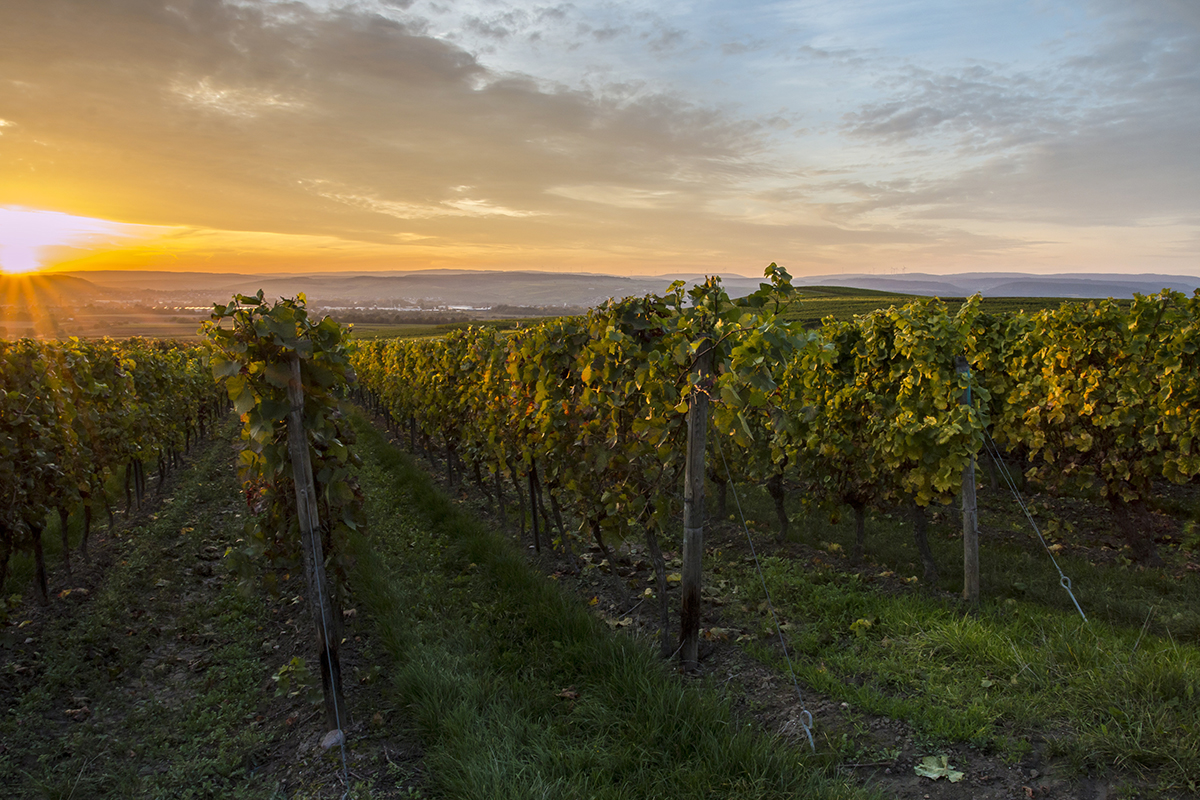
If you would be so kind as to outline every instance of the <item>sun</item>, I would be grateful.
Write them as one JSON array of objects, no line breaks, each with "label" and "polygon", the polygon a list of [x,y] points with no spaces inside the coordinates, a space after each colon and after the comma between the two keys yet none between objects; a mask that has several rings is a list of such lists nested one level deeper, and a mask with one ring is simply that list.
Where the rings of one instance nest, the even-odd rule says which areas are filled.
[{"label": "sun", "polygon": [[37,271],[41,266],[37,256],[36,248],[24,247],[6,244],[0,246],[0,272],[7,274],[21,274]]},{"label": "sun", "polygon": [[45,267],[49,248],[88,246],[122,237],[124,225],[110,221],[51,211],[6,207],[0,209],[0,272],[7,274],[20,274],[36,272]]}]

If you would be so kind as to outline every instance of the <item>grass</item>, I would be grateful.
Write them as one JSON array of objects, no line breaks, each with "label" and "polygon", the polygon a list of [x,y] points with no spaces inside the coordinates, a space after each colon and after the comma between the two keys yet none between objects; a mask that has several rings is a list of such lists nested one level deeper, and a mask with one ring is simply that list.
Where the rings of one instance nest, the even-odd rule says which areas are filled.
[{"label": "grass", "polygon": [[[1200,782],[1200,584],[1196,576],[1133,568],[1118,562],[1095,564],[1066,552],[1057,556],[1090,620],[1085,624],[1059,583],[1059,576],[1040,545],[984,537],[981,570],[984,603],[972,613],[952,594],[961,591],[961,546],[955,518],[930,527],[930,541],[943,574],[936,591],[900,579],[921,573],[910,527],[890,515],[876,514],[868,522],[868,565],[854,571],[841,556],[853,546],[853,521],[834,526],[820,515],[792,520],[805,543],[826,551],[804,561],[773,556],[762,559],[763,570],[802,681],[865,712],[905,720],[932,743],[966,742],[1016,761],[1043,737],[1048,755],[1065,758],[1079,770],[1118,768],[1155,780],[1166,789],[1195,791]],[[731,609],[737,623],[756,637],[747,648],[765,662],[784,670],[768,617],[756,611],[763,597],[758,578],[742,560],[725,560],[713,569],[732,586]],[[748,491],[753,528],[766,528],[770,500]],[[992,524],[1002,525],[999,509],[991,509]]]},{"label": "grass", "polygon": [[[875,291],[845,289],[841,287],[800,287],[801,295],[793,301],[785,316],[789,320],[800,320],[808,327],[816,327],[827,315],[846,322],[857,316],[870,313],[878,309],[904,305],[924,297]],[[988,313],[999,314],[1017,311],[1035,312],[1047,308],[1057,309],[1067,298],[1032,298],[984,297],[981,309]],[[942,298],[952,309],[963,303],[963,298]]]},{"label": "grass", "polygon": [[473,326],[478,327],[484,326],[493,327],[503,331],[518,328],[524,325],[537,324],[548,318],[542,317],[515,319],[475,319],[463,322],[429,324],[356,322],[353,326],[353,331],[356,338],[363,339],[392,338],[422,338],[443,336],[451,332]]},{"label": "grass", "polygon": [[[275,783],[255,776],[255,767],[268,740],[257,721],[266,669],[260,662],[261,630],[267,616],[261,602],[239,593],[231,580],[199,602],[204,570],[189,575],[199,549],[227,545],[240,531],[238,491],[228,446],[213,441],[199,459],[177,475],[175,493],[157,512],[123,531],[107,550],[113,560],[91,592],[79,592],[82,574],[44,610],[25,607],[30,626],[3,628],[2,656],[4,713],[0,718],[0,782],[14,796],[33,798],[108,797],[271,797]],[[64,576],[54,573],[60,590]]]},{"label": "grass", "polygon": [[356,581],[358,601],[379,624],[379,639],[396,663],[391,669],[396,702],[406,707],[425,745],[426,763],[435,793],[458,798],[626,797],[854,797],[862,794],[825,776],[823,761],[767,737],[732,716],[727,705],[712,691],[688,688],[669,675],[643,642],[613,634],[548,578],[534,573],[511,543],[483,526],[434,487],[429,477],[359,418],[357,424],[372,535],[369,549],[360,541]]}]

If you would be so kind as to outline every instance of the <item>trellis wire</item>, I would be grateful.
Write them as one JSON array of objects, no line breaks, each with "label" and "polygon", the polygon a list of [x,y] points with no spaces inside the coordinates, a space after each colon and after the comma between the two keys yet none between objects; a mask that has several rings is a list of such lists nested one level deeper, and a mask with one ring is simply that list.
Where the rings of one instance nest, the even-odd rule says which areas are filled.
[{"label": "trellis wire", "polygon": [[790,656],[770,594],[750,534],[740,502],[723,449],[717,441],[717,448],[720,453],[725,470],[727,482],[731,489],[740,520],[747,539],[757,572],[765,594],[768,607],[775,625],[777,634],[799,702],[801,710],[799,721],[808,739],[812,752],[816,752],[815,743],[812,731],[813,725],[812,714],[806,707]]},{"label": "trellis wire", "polygon": [[984,431],[984,445],[988,454],[992,459],[1017,503],[1044,547],[1060,577],[1060,584],[1067,592],[1084,622],[1088,621],[1085,614],[1073,592],[1070,578],[1065,575],[1022,498],[1014,480],[1000,454],[999,448],[988,431]]}]

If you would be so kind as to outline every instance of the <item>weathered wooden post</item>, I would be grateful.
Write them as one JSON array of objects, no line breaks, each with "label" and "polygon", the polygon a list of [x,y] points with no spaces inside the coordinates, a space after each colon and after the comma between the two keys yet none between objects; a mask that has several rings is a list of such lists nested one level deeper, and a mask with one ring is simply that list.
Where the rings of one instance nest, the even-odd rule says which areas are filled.
[{"label": "weathered wooden post", "polygon": [[316,622],[318,652],[320,659],[327,729],[344,731],[347,723],[345,702],[340,675],[339,645],[325,571],[316,491],[303,418],[304,396],[299,356],[293,352],[290,358],[291,375],[288,387],[288,396],[291,408],[288,417],[288,448],[293,470],[297,510],[301,534],[301,547],[310,607]]},{"label": "weathered wooden post", "polygon": [[681,660],[684,669],[691,670],[698,666],[698,641],[701,611],[701,585],[703,542],[705,461],[707,419],[708,415],[708,383],[711,373],[713,347],[710,340],[705,339],[700,344],[695,365],[695,385],[690,394],[687,420],[688,436],[685,470],[684,507],[684,535],[682,561],[681,638]]},{"label": "weathered wooden post", "polygon": [[[975,464],[975,457],[972,452],[962,474],[962,521],[964,556],[964,578],[963,599],[974,605],[978,603],[980,598],[979,567],[979,556]],[[968,383],[962,396],[961,405],[971,406],[971,396],[969,380],[969,367],[965,358],[959,355],[956,359],[956,372],[967,375]]]}]

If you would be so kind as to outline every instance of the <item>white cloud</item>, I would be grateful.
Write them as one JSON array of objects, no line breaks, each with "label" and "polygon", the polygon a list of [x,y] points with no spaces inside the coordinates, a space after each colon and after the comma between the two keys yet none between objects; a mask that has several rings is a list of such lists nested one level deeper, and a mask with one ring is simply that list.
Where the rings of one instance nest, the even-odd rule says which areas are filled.
[{"label": "white cloud", "polygon": [[198,80],[177,79],[169,84],[169,90],[178,96],[189,105],[234,117],[253,117],[265,111],[291,111],[303,109],[307,104],[274,92],[254,88],[218,86],[211,78],[205,77]]},{"label": "white cloud", "polygon": [[426,204],[387,200],[372,196],[324,190],[314,192],[319,196],[353,207],[405,220],[426,220],[441,217],[531,217],[542,216],[543,212],[514,209],[495,204],[486,200],[466,199],[448,200]]},{"label": "white cloud", "polygon": [[672,204],[673,200],[678,200],[678,193],[667,190],[654,190],[612,185],[574,185],[549,187],[546,192],[560,197],[628,209],[643,209],[664,208]]}]

